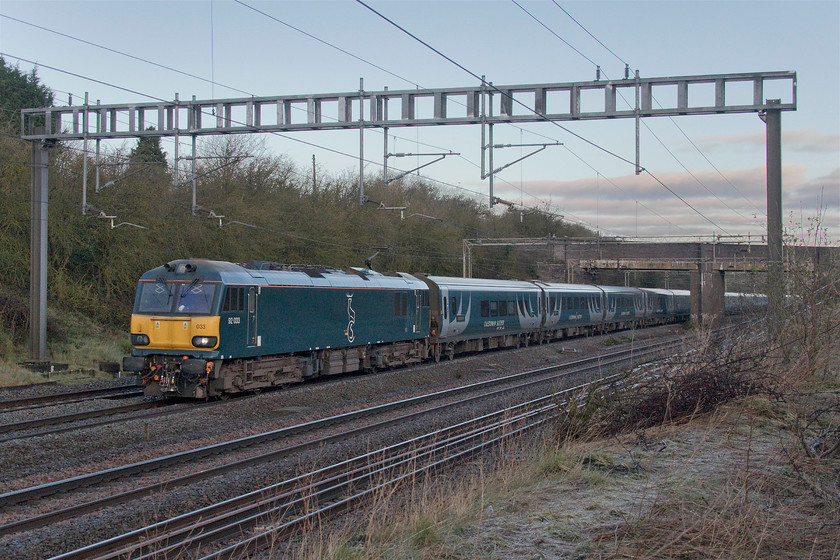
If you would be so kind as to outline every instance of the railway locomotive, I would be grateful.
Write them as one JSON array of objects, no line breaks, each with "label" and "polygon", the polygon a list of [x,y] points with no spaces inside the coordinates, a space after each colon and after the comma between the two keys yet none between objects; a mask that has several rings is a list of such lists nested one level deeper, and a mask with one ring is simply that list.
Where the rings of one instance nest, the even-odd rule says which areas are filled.
[{"label": "railway locomotive", "polygon": [[224,398],[230,394],[295,383],[316,377],[355,371],[380,369],[488,349],[524,346],[570,336],[683,321],[689,317],[689,292],[621,287],[446,277],[398,272],[385,274],[362,268],[295,267],[266,262],[241,264],[197,259],[174,260],[143,274],[139,281],[131,321],[132,355],[123,359],[123,371],[139,373],[148,396],[200,398]]}]

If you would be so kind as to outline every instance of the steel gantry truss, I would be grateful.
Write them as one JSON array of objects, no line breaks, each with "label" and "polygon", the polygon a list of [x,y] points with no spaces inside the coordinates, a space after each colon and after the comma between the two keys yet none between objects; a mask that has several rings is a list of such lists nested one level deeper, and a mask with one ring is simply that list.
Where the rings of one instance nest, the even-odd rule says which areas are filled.
[{"label": "steel gantry truss", "polygon": [[[770,261],[781,263],[781,111],[796,110],[796,72],[789,71],[649,78],[631,77],[619,80],[496,86],[486,81],[475,87],[430,89],[365,91],[361,79],[358,92],[201,100],[164,100],[123,104],[104,104],[23,109],[21,113],[22,138],[33,143],[32,162],[30,357],[34,362],[45,360],[46,320],[46,288],[48,148],[57,141],[122,139],[146,137],[176,137],[174,181],[178,181],[178,136],[192,138],[194,167],[196,138],[205,135],[360,129],[360,203],[364,204],[363,177],[364,128],[381,128],[385,130],[384,156],[388,159],[387,128],[398,127],[481,124],[482,128],[502,124],[632,118],[636,120],[636,169],[639,173],[638,121],[643,117],[741,113],[762,113],[767,127],[768,149],[768,240],[771,246]],[[752,89],[751,98],[734,103],[726,88],[746,84]],[[764,99],[768,83],[783,83],[772,91],[790,91],[790,97],[784,101]],[[482,163],[487,150],[490,155],[490,173],[482,166],[482,178],[493,177],[492,153],[495,146],[491,141],[486,146],[482,140]],[[676,103],[654,107],[655,101],[673,99],[673,95],[656,96],[658,92],[676,88]],[[634,106],[619,109],[618,98],[635,98]],[[714,98],[695,91],[712,85]],[[494,114],[494,97],[498,98],[498,114]],[[423,111],[431,98],[431,112]],[[601,101],[590,104],[593,95]],[[498,200],[490,193],[491,205]]]},{"label": "steel gantry truss", "polygon": [[[409,90],[359,91],[341,93],[223,99],[39,108],[22,110],[22,138],[28,140],[82,140],[85,136],[85,120],[92,129],[87,132],[88,139],[136,138],[145,136],[208,135],[243,133],[352,129],[360,127],[358,117],[354,118],[353,106],[358,111],[360,101],[371,109],[363,124],[367,127],[404,127],[459,124],[493,124],[753,112],[796,109],[796,72],[783,71],[657,78],[634,78],[624,80],[494,86],[487,84],[475,87]],[[765,84],[771,81],[786,81],[793,96],[789,102],[770,107],[764,98]],[[727,104],[726,86],[745,82],[752,85],[752,103]],[[654,94],[660,87],[677,87],[676,105],[654,108]],[[582,111],[581,93],[597,91],[603,94],[602,109]],[[618,109],[616,99],[622,90],[634,93],[640,90],[640,104],[637,108]],[[714,102],[694,104],[691,89],[714,84]],[[481,95],[500,96],[498,115],[481,114]],[[418,109],[424,99],[433,99],[432,114],[422,114]],[[34,130],[39,124],[46,128],[42,131]]]}]

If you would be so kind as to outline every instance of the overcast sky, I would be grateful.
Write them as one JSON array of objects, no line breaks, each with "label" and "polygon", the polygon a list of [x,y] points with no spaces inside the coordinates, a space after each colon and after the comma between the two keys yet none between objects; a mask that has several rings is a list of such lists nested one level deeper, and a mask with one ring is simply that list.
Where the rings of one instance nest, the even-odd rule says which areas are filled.
[{"label": "overcast sky", "polygon": [[[783,219],[789,228],[820,214],[835,244],[840,234],[840,1],[710,2],[615,2],[548,0],[437,2],[370,0],[366,3],[470,71],[498,85],[587,81],[595,79],[595,62],[602,67],[602,79],[623,78],[625,63],[645,77],[679,76],[766,71],[797,71],[797,111],[782,113]],[[41,80],[56,91],[59,104],[81,103],[86,92],[103,103],[141,102],[148,96],[166,99],[201,99],[356,91],[361,77],[367,90],[478,86],[476,79],[355,1],[264,2],[249,0],[62,2],[0,0],[0,53],[26,71],[37,61]],[[765,127],[756,114],[645,118],[641,133],[641,163],[676,195],[645,174],[635,175],[633,167],[597,147],[635,161],[635,133],[633,120],[562,123],[590,144],[549,123],[495,126],[496,143],[563,142],[504,170],[496,180],[496,195],[526,206],[549,207],[570,219],[612,235],[655,235],[764,234],[766,225]],[[422,169],[422,174],[446,187],[487,194],[488,183],[480,178],[480,126],[449,126],[390,129],[389,151],[420,153],[451,151],[462,154]],[[273,153],[286,154],[307,174],[313,155],[323,171],[358,173],[359,131],[293,133],[308,144],[265,134],[265,142]],[[366,177],[381,174],[383,132],[369,130],[365,136]],[[528,148],[496,150],[496,167],[523,156]],[[429,157],[389,159],[389,167],[408,169],[430,161]],[[770,90],[765,97],[790,97],[790,92]],[[70,75],[66,71],[126,89],[131,92]],[[171,157],[174,147],[170,139],[163,144]],[[144,63],[104,47],[148,60]]]}]

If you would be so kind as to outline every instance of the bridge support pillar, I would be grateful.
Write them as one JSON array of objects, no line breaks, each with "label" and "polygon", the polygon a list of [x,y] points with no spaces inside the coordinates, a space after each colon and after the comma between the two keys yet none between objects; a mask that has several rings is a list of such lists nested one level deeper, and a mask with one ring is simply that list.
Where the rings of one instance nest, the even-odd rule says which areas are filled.
[{"label": "bridge support pillar", "polygon": [[712,326],[723,316],[724,308],[724,297],[725,287],[724,272],[714,268],[715,245],[703,243],[700,247],[700,260],[697,271],[692,272],[690,280],[691,304],[691,319],[696,325]]}]

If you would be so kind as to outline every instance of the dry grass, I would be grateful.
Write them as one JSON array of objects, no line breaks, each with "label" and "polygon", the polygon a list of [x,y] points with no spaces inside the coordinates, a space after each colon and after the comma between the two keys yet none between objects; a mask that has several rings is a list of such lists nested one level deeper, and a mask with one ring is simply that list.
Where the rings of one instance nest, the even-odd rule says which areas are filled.
[{"label": "dry grass", "polygon": [[763,339],[752,337],[717,347],[698,334],[698,346],[689,358],[656,380],[627,391],[585,396],[588,404],[536,440],[512,442],[493,458],[474,462],[447,476],[414,480],[406,489],[378,497],[363,513],[327,527],[313,527],[303,542],[290,543],[274,557],[355,559],[388,558],[467,559],[595,558],[612,559],[635,558],[749,558],[840,559],[840,454],[817,457],[807,451],[817,433],[803,430],[809,418],[824,436],[840,423],[837,389],[840,385],[840,342],[834,339],[800,361]]},{"label": "dry grass", "polygon": [[30,371],[21,365],[27,358],[28,354],[26,348],[17,346],[7,354],[0,356],[0,387],[42,383],[49,380],[67,384],[78,383],[111,376],[98,371],[98,362],[120,362],[130,349],[128,337],[125,333],[106,330],[85,320],[74,320],[66,319],[62,334],[51,339],[48,349],[47,359],[54,364],[66,364],[66,371],[58,371],[48,375]]}]

